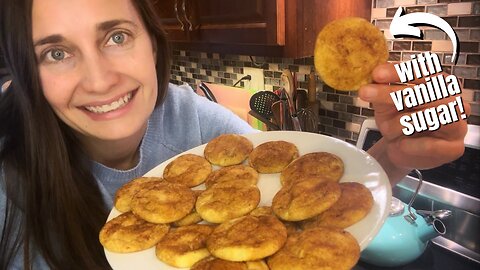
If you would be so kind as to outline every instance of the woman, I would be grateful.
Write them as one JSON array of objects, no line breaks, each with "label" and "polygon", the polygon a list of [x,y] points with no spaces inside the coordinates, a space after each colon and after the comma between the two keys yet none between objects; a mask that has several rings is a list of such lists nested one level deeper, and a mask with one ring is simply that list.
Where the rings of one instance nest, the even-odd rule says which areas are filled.
[{"label": "woman", "polygon": [[[115,192],[119,187],[131,179],[142,175],[159,163],[179,153],[206,142],[222,133],[245,133],[253,131],[248,125],[230,112],[186,90],[168,84],[170,62],[166,38],[148,0],[32,0],[1,0],[0,39],[12,80],[11,87],[0,97],[0,161],[3,174],[0,178],[0,225],[3,229],[0,245],[0,269],[47,269],[102,269],[109,268],[98,240],[98,233],[105,221]],[[463,148],[464,124],[458,124],[460,132],[450,130],[425,140],[444,140],[447,146],[433,153],[437,155],[449,154],[445,158],[434,160],[427,155],[415,161],[416,154],[398,133],[398,127],[383,128],[383,123],[394,123],[390,116],[395,114],[386,108],[384,84],[368,85],[359,94],[380,109],[377,119],[388,140],[381,141],[372,152],[387,170],[393,181],[398,180],[413,167],[438,165],[458,156]],[[387,65],[376,70],[378,82],[387,83],[396,79],[393,68]],[[401,158],[392,158],[392,148],[405,153]],[[425,158],[429,159],[429,164],[419,163]]]}]

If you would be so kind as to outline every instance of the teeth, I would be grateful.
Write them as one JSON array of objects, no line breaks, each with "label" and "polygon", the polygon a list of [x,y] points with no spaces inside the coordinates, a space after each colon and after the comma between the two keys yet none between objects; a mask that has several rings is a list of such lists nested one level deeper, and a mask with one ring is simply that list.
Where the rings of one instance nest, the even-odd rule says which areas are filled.
[{"label": "teeth", "polygon": [[88,111],[100,114],[101,113],[107,113],[118,109],[124,106],[129,102],[132,97],[132,93],[131,92],[126,95],[111,103],[112,104],[107,104],[99,106],[85,106],[85,107]]}]

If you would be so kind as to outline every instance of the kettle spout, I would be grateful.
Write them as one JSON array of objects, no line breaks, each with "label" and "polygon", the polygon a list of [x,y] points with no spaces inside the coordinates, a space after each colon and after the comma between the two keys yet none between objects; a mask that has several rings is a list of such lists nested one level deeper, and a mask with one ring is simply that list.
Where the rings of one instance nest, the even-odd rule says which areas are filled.
[{"label": "kettle spout", "polygon": [[421,227],[420,225],[417,229],[417,235],[419,239],[423,242],[426,242],[440,235],[444,235],[446,232],[446,228],[443,222],[439,219],[435,219],[430,223],[423,223]]}]

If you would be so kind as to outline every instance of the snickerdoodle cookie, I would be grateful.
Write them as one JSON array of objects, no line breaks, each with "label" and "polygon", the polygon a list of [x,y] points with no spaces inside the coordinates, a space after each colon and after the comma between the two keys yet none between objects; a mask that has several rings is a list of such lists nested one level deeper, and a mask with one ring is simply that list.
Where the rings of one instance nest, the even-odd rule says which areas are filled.
[{"label": "snickerdoodle cookie", "polygon": [[146,220],[153,223],[167,223],[174,222],[181,219],[190,213],[195,203],[195,196],[192,190],[182,184],[172,183],[165,181],[151,181],[143,185],[141,190],[136,193],[132,199],[131,206],[133,213]]},{"label": "snickerdoodle cookie", "polygon": [[244,182],[247,185],[253,185],[257,184],[259,176],[258,172],[250,166],[239,164],[241,165],[234,165],[226,167],[223,167],[210,173],[210,174],[205,181],[205,185],[207,188],[211,186],[216,183],[228,181]]},{"label": "snickerdoodle cookie", "polygon": [[344,162],[337,156],[327,152],[315,152],[313,153],[305,154],[292,162],[283,170],[280,176],[280,180],[283,186],[285,186],[297,181],[305,179],[316,179],[321,182],[325,181],[338,182],[342,176],[344,171]]},{"label": "snickerdoodle cookie", "polygon": [[303,231],[293,235],[290,235],[283,248],[269,258],[267,262],[271,270],[299,270],[326,269],[345,270],[350,269],[355,266],[360,256],[360,246],[354,237],[348,232],[338,228],[320,227]]},{"label": "snickerdoodle cookie", "polygon": [[272,215],[267,215],[257,216],[247,215],[242,217],[225,222],[216,227],[210,236],[207,240],[207,248],[214,256],[225,260],[234,261],[249,261],[261,259],[270,256],[279,250],[285,243],[287,236],[287,232],[285,227],[282,222]]},{"label": "snickerdoodle cookie", "polygon": [[204,220],[213,223],[221,223],[231,219],[239,217],[249,213],[251,211],[256,208],[260,200],[260,191],[256,185],[247,185],[241,182],[227,181],[225,182],[216,183],[201,193],[196,202],[195,206],[196,210]]},{"label": "snickerdoodle cookie", "polygon": [[276,173],[280,172],[289,164],[300,155],[299,154],[297,147],[292,143],[284,141],[269,141],[261,144],[255,147],[249,156],[249,164],[260,173]]},{"label": "snickerdoodle cookie", "polygon": [[158,259],[167,264],[176,267],[183,268],[190,267],[197,262],[211,255],[210,254],[206,247],[206,240],[213,230],[213,227],[209,225],[196,224],[196,225],[183,226],[183,227],[172,229],[166,234],[156,246],[156,255]]},{"label": "snickerdoodle cookie", "polygon": [[248,156],[253,149],[253,145],[251,141],[244,137],[240,135],[234,134],[223,134],[211,140],[206,146],[204,150],[204,155],[207,160],[211,163],[215,165],[224,166],[236,165],[241,163],[246,160]]},{"label": "snickerdoodle cookie", "polygon": [[180,183],[185,185],[189,187],[193,187],[203,183],[212,170],[212,166],[204,157],[192,154],[185,154],[178,157],[168,164],[164,169],[163,176],[165,180],[174,183]]},{"label": "snickerdoodle cookie", "polygon": [[160,181],[163,179],[159,177],[140,177],[135,179],[134,179],[124,185],[119,189],[117,191],[115,195],[114,202],[115,208],[121,212],[126,212],[131,211],[131,201],[133,197],[138,191],[142,189],[142,184],[146,182],[155,181]]},{"label": "snickerdoodle cookie", "polygon": [[337,202],[324,212],[303,223],[303,228],[310,228],[320,226],[329,226],[341,228],[346,228],[356,223],[365,217],[370,211],[372,209],[374,200],[370,190],[360,183],[354,182],[343,182],[345,183],[340,183],[341,195]]},{"label": "snickerdoodle cookie", "polygon": [[304,180],[306,181],[297,182],[282,188],[274,197],[272,201],[272,208],[274,213],[283,220],[290,221],[299,221],[314,217],[328,209],[340,198],[341,192],[339,184],[335,182],[319,182],[315,180]]},{"label": "snickerdoodle cookie", "polygon": [[138,217],[131,212],[126,212],[110,220],[104,225],[99,234],[100,243],[109,251],[119,253],[126,253],[144,250],[155,246],[169,230],[169,225],[165,224],[158,224],[150,223]]}]

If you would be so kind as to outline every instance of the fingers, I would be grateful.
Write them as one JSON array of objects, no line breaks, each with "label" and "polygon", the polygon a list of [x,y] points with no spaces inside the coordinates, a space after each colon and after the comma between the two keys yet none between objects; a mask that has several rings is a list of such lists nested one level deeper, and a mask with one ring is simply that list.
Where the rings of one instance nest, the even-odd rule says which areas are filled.
[{"label": "fingers", "polygon": [[[395,65],[400,63],[395,63],[391,62],[393,63],[386,63],[378,65],[372,72],[372,78],[374,82],[382,84],[396,83],[400,83],[400,79],[396,69]],[[426,82],[424,77],[420,78],[415,78],[415,79],[411,81],[407,82],[410,84],[417,84]]]}]

